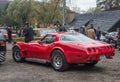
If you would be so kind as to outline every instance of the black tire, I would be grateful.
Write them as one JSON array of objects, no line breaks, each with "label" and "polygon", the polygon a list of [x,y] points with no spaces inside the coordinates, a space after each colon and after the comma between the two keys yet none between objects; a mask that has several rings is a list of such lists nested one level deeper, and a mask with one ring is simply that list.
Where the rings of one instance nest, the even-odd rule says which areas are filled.
[{"label": "black tire", "polygon": [[63,53],[59,50],[54,50],[56,51],[53,51],[51,59],[51,64],[54,69],[54,70],[58,71],[62,71],[60,72],[67,70],[69,66],[67,62],[66,63],[66,59]]},{"label": "black tire", "polygon": [[99,62],[97,61],[92,61],[88,63],[85,63],[86,66],[94,66]]},{"label": "black tire", "polygon": [[24,60],[25,59],[21,57],[21,53],[19,48],[18,47],[14,47],[13,50],[13,58],[15,62],[23,62]]}]

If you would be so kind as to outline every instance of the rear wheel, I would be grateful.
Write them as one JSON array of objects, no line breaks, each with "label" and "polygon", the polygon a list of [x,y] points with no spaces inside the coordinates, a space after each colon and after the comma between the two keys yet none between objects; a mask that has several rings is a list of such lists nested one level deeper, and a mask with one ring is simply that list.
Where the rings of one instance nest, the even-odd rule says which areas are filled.
[{"label": "rear wheel", "polygon": [[21,62],[25,59],[21,57],[21,53],[19,48],[17,47],[16,46],[13,50],[13,59],[17,62]]},{"label": "rear wheel", "polygon": [[55,69],[53,70],[60,71],[65,71],[68,67],[68,62],[67,64],[66,59],[63,53],[59,50],[54,50],[56,51],[53,51],[51,59],[51,63],[53,68]]}]

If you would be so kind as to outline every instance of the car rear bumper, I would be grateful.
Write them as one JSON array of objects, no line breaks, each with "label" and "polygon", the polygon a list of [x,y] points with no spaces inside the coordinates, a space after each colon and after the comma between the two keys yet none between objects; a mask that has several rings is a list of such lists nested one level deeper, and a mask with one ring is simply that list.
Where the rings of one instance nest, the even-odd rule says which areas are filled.
[{"label": "car rear bumper", "polygon": [[109,53],[99,54],[85,55],[80,55],[76,54],[72,55],[72,53],[69,57],[68,63],[74,64],[87,63],[93,61],[100,61],[101,60],[100,57],[102,55],[104,55],[106,60],[107,59],[108,59],[113,57],[114,55],[114,53],[112,52]]}]

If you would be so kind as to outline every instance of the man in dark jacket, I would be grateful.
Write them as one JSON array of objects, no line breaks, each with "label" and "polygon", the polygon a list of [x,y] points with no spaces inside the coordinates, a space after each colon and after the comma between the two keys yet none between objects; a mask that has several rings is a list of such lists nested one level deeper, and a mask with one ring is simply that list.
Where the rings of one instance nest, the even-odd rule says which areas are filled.
[{"label": "man in dark jacket", "polygon": [[26,25],[23,31],[23,34],[25,38],[24,39],[25,42],[29,42],[33,40],[34,38],[34,32],[32,28],[33,27],[30,27],[29,23],[26,23]]},{"label": "man in dark jacket", "polygon": [[97,40],[100,40],[101,36],[101,34],[100,27],[98,25],[96,32]]},{"label": "man in dark jacket", "polygon": [[64,26],[60,25],[59,30],[59,32],[66,32],[67,31],[67,27],[65,23]]}]

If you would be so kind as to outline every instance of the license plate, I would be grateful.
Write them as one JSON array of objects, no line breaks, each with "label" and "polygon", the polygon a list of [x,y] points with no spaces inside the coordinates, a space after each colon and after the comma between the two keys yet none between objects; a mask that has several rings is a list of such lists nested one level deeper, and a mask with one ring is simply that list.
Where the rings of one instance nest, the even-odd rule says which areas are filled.
[{"label": "license plate", "polygon": [[105,61],[106,60],[106,56],[104,55],[100,55],[100,59],[101,61]]}]

